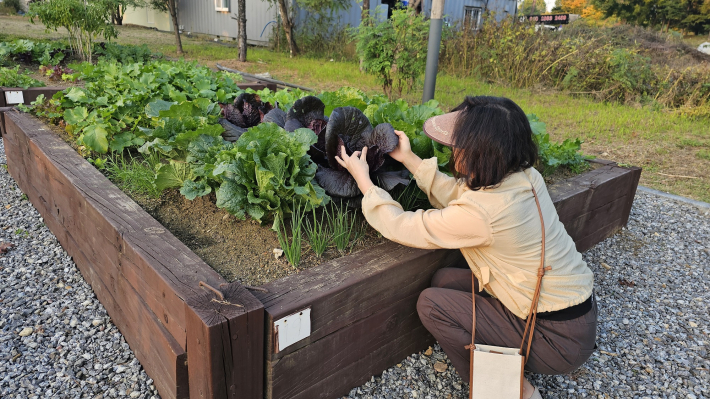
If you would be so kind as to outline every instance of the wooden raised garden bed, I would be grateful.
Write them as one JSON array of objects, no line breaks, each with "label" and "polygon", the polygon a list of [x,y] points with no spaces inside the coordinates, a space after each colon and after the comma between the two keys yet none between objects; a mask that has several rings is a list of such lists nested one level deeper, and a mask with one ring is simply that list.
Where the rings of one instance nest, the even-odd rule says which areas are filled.
[{"label": "wooden raised garden bed", "polygon": [[[48,226],[79,267],[163,397],[272,398],[335,398],[343,395],[395,363],[433,343],[433,339],[418,320],[416,300],[437,269],[461,262],[459,250],[417,250],[389,242],[262,285],[262,291],[249,291],[238,283],[225,284],[221,277],[37,119],[14,110],[6,112],[4,141],[10,173],[40,212]],[[641,171],[637,168],[623,168],[601,160],[603,166],[548,188],[564,225],[582,252],[626,225]],[[279,344],[288,332],[282,318],[296,314],[288,321],[300,321],[304,338],[282,348]],[[216,289],[220,294],[200,286],[200,281]],[[274,327],[278,320],[281,332]]]}]

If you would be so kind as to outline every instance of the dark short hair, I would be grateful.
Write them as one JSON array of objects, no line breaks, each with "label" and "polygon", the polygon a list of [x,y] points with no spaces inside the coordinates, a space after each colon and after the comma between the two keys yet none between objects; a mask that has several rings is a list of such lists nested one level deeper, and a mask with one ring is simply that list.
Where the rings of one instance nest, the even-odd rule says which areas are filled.
[{"label": "dark short hair", "polygon": [[537,161],[538,151],[528,119],[522,109],[510,99],[500,97],[480,96],[473,97],[467,96],[465,100],[452,111],[462,111],[457,118],[453,134],[453,153],[450,166],[457,169],[454,172],[457,177],[462,179],[471,190],[497,186],[508,174],[532,167]]}]

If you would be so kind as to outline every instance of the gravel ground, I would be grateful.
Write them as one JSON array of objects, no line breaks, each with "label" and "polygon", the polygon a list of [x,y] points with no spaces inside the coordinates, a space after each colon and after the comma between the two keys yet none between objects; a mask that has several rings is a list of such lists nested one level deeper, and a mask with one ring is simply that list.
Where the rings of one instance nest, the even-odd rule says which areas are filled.
[{"label": "gravel ground", "polygon": [[[598,350],[583,367],[570,375],[556,376],[528,375],[546,398],[608,397],[619,398],[710,398],[710,318],[707,305],[710,298],[710,212],[652,195],[638,192],[628,227],[583,255],[596,275],[596,292],[600,308]],[[142,398],[159,397],[156,390],[72,261],[43,223],[38,213],[23,195],[5,169],[4,149],[0,141],[0,242],[15,244],[5,255],[0,255],[0,397],[125,397]],[[414,354],[350,393],[349,398],[467,398],[467,385],[458,377],[439,346]]]},{"label": "gravel ground", "polygon": [[7,172],[4,147],[0,139],[0,247],[4,243],[15,244],[5,255],[0,255],[0,398],[62,397],[69,398],[119,397],[142,398],[158,397],[157,391],[105,310],[82,277],[76,266],[46,226],[38,213]]}]

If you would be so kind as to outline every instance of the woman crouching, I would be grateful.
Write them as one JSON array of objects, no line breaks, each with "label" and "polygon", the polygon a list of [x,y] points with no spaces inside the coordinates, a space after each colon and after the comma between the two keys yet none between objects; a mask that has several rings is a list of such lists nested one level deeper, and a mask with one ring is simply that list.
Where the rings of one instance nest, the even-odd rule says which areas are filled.
[{"label": "woman crouching", "polygon": [[[450,113],[431,118],[424,125],[425,133],[434,140],[453,149],[452,163],[455,167],[455,178],[439,172],[436,158],[423,160],[412,152],[409,140],[403,132],[396,132],[400,142],[390,156],[403,164],[411,173],[436,209],[407,212],[386,192],[372,183],[366,160],[367,147],[337,161],[352,174],[364,196],[362,210],[368,222],[385,237],[406,246],[430,249],[441,248],[460,249],[467,263],[467,268],[443,268],[434,275],[431,287],[421,292],[417,307],[422,323],[437,340],[462,378],[469,381],[470,369],[470,348],[477,344],[521,348],[526,371],[551,375],[569,373],[582,365],[595,350],[597,307],[592,294],[593,276],[559,219],[542,177],[533,167],[537,159],[537,150],[529,123],[523,111],[510,99],[490,97],[469,97]],[[541,397],[537,389],[524,379],[521,395],[524,399]],[[472,293],[475,297],[475,343],[471,346],[473,325]],[[524,333],[529,346],[523,342]]]}]

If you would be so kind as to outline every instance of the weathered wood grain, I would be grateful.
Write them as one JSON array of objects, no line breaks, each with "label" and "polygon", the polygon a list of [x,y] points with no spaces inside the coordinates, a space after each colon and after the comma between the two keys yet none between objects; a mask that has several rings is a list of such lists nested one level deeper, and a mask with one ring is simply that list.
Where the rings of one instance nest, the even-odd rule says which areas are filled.
[{"label": "weathered wood grain", "polygon": [[331,334],[307,347],[270,362],[274,372],[273,389],[270,397],[297,399],[336,398],[347,394],[352,387],[360,385],[370,379],[374,374],[378,374],[410,355],[434,344],[435,340],[420,323],[416,309],[418,292],[383,306],[375,313],[341,329],[337,334]]},{"label": "weathered wood grain", "polygon": [[210,291],[190,298],[185,302],[188,324],[188,334],[187,339],[190,356],[189,378],[191,398],[200,398],[262,399],[263,395],[264,354],[263,350],[264,330],[264,306],[240,284],[233,283],[218,289],[223,293],[223,298]]},{"label": "weathered wood grain", "polygon": [[[88,241],[85,249],[101,262],[96,267],[106,266],[113,278],[118,278],[117,273],[127,276],[133,281],[134,286],[153,308],[154,313],[162,317],[163,322],[185,349],[184,299],[201,292],[198,286],[199,281],[205,281],[213,285],[223,284],[225,280],[111,183],[99,172],[56,136],[44,128],[42,124],[33,119],[25,117],[18,119],[26,125],[18,127],[27,132],[29,151],[35,157],[24,165],[29,180],[50,188],[45,196],[61,218],[64,229],[77,235],[84,234],[83,240]],[[15,113],[10,113],[8,118],[14,120]]]},{"label": "weathered wood grain", "polygon": [[597,161],[605,166],[559,183],[549,187],[548,190],[557,210],[560,220],[565,226],[568,233],[574,240],[579,251],[585,251],[597,243],[611,235],[627,223],[641,172],[641,168],[622,168],[610,161]]},{"label": "weathered wood grain", "polygon": [[[266,398],[285,398],[294,393],[291,386],[315,386],[340,392],[351,387],[347,373],[343,374],[344,362],[332,368],[333,359],[342,357],[342,353],[320,349],[323,342],[354,339],[347,328],[354,324],[384,317],[390,321],[394,317],[402,317],[398,323],[422,327],[415,310],[406,317],[383,313],[383,309],[390,309],[391,304],[400,303],[407,298],[406,303],[415,308],[418,294],[430,285],[431,277],[440,268],[452,265],[462,261],[460,251],[411,249],[391,242],[358,253],[334,260],[299,273],[261,286],[269,292],[253,294],[264,303],[267,314],[266,333]],[[273,342],[273,322],[308,306],[311,306],[311,333],[309,337],[275,353]],[[389,358],[404,358],[412,353],[423,349],[431,343],[429,334],[406,335],[386,345]],[[280,363],[286,358],[299,358],[304,355],[309,359],[320,359],[321,366],[313,367],[308,374],[293,374],[299,366],[287,367],[288,362]],[[360,373],[371,375],[381,372],[380,363],[372,360],[368,363],[360,363]],[[378,331],[373,325],[359,332],[367,342],[384,342],[370,336]],[[357,354],[370,359],[378,349],[363,343]],[[304,397],[309,397],[314,391],[308,390]]]},{"label": "weathered wood grain", "polygon": [[[202,280],[215,287],[226,282],[220,276],[112,184],[99,172],[37,120],[12,110],[7,116],[9,134],[4,137],[10,173],[43,216],[48,226],[73,258],[150,376],[163,397],[188,397],[187,320],[195,312],[186,310],[185,299],[204,295],[198,284]],[[198,372],[200,357],[212,361],[229,357],[234,365],[226,375],[235,398],[258,398],[264,384],[253,382],[263,380],[263,305],[236,282],[229,286],[234,296],[249,306],[243,314],[221,311],[221,322],[213,321],[213,328],[233,332],[219,351],[209,350],[198,353],[199,345],[194,346]],[[190,321],[196,332],[205,328],[199,317]]]}]

